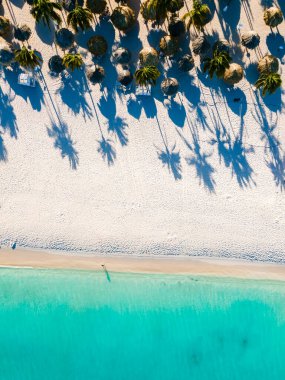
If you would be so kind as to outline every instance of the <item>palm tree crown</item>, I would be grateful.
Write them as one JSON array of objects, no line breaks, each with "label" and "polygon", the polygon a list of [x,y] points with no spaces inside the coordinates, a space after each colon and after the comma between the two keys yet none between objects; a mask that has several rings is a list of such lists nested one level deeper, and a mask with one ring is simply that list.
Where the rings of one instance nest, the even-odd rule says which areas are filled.
[{"label": "palm tree crown", "polygon": [[61,4],[59,3],[48,0],[35,0],[32,7],[31,12],[32,15],[35,19],[37,23],[38,22],[43,21],[46,26],[47,24],[50,28],[50,21],[53,21],[60,25],[62,20],[61,19],[60,15],[55,11],[57,10],[61,10],[62,8]]},{"label": "palm tree crown", "polygon": [[90,28],[93,20],[93,16],[91,11],[88,9],[83,7],[76,4],[76,7],[70,12],[69,13],[67,17],[67,22],[77,33],[80,29],[84,30]]},{"label": "palm tree crown", "polygon": [[74,69],[79,69],[83,64],[83,59],[80,53],[72,54],[73,53],[68,53],[64,55],[63,60],[63,64],[64,66],[72,71],[76,70]]},{"label": "palm tree crown", "polygon": [[157,22],[164,21],[167,16],[168,11],[169,12],[173,13],[178,11],[183,5],[184,2],[180,0],[146,0],[143,7],[143,13],[146,17],[146,19],[152,19],[154,18]]},{"label": "palm tree crown", "polygon": [[202,30],[205,25],[210,21],[211,16],[211,12],[208,6],[208,5],[202,3],[201,0],[194,0],[193,3],[193,9],[185,14],[183,17],[183,20],[188,19],[189,19],[186,25],[188,29],[189,29],[191,25],[192,25],[199,30]]},{"label": "palm tree crown", "polygon": [[15,55],[15,61],[19,63],[22,67],[30,69],[34,69],[35,67],[40,65],[42,61],[41,57],[33,50],[30,50],[26,47],[24,46],[20,49],[16,50]]},{"label": "palm tree crown", "polygon": [[214,74],[216,74],[218,78],[224,77],[223,76],[226,68],[228,68],[230,63],[232,60],[228,52],[224,51],[220,51],[216,49],[213,53],[213,57],[209,59],[209,57],[205,58],[204,63],[203,72],[207,72],[208,70],[210,78],[213,78]]},{"label": "palm tree crown", "polygon": [[272,72],[263,72],[259,77],[259,78],[255,84],[256,88],[260,89],[261,87],[262,91],[262,96],[265,96],[267,93],[271,94],[275,92],[281,85],[282,84],[282,80],[280,74]]},{"label": "palm tree crown", "polygon": [[135,78],[137,83],[142,86],[148,85],[149,84],[154,85],[156,84],[156,80],[159,78],[160,74],[159,70],[154,66],[146,66],[136,70],[135,74]]}]

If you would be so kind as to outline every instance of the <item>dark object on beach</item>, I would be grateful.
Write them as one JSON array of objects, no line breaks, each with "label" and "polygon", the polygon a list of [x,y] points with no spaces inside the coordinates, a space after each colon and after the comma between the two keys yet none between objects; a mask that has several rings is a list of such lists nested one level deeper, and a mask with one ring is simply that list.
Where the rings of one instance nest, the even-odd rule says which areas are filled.
[{"label": "dark object on beach", "polygon": [[89,39],[87,43],[88,49],[92,54],[96,57],[102,56],[107,52],[108,46],[106,39],[103,36],[97,35],[90,38]]},{"label": "dark object on beach", "polygon": [[119,30],[123,32],[126,32],[130,30],[135,24],[136,20],[134,10],[129,7],[125,5],[121,5],[123,6],[119,6],[114,9],[111,15],[111,20],[114,26]]},{"label": "dark object on beach", "polygon": [[9,34],[11,30],[11,24],[9,19],[3,16],[0,16],[0,36],[5,36]]},{"label": "dark object on beach", "polygon": [[276,27],[283,22],[283,14],[280,8],[276,7],[277,6],[272,6],[264,11],[264,18],[265,24],[271,27],[271,28]]},{"label": "dark object on beach", "polygon": [[54,55],[49,59],[48,64],[50,71],[57,74],[61,73],[65,68],[65,67],[63,64],[63,59],[58,55]]},{"label": "dark object on beach", "polygon": [[171,17],[168,29],[170,36],[175,37],[179,37],[185,34],[186,30],[185,24],[183,20],[182,20],[177,17]]},{"label": "dark object on beach", "polygon": [[178,39],[169,35],[162,37],[159,44],[161,52],[166,56],[171,56],[175,55],[178,51],[179,50],[179,46]]},{"label": "dark object on beach", "polygon": [[120,47],[114,51],[113,54],[113,58],[115,63],[120,64],[127,64],[130,62],[131,58],[131,51],[126,48]]},{"label": "dark object on beach", "polygon": [[227,84],[232,85],[236,84],[242,80],[244,76],[244,73],[242,68],[239,64],[235,63],[231,63],[228,68],[227,67],[224,73],[224,80]]},{"label": "dark object on beach", "polygon": [[209,51],[211,47],[210,43],[204,35],[200,35],[202,36],[198,36],[192,43],[192,49],[194,54],[202,56],[207,54]]},{"label": "dark object on beach", "polygon": [[73,45],[74,41],[74,35],[69,29],[65,28],[61,28],[55,32],[55,41],[58,46],[62,49],[64,50],[68,49]]},{"label": "dark object on beach", "polygon": [[166,78],[162,81],[161,85],[161,89],[163,93],[167,96],[172,96],[176,95],[177,92],[179,87],[179,83],[178,83],[177,79],[173,78]]},{"label": "dark object on beach", "polygon": [[91,83],[95,85],[96,84],[101,84],[105,77],[105,71],[103,67],[99,66],[95,66],[95,68],[91,68],[87,69],[86,74]]},{"label": "dark object on beach", "polygon": [[28,25],[24,24],[18,27],[15,27],[14,32],[14,37],[18,40],[23,42],[28,40],[30,37],[32,33],[31,29]]},{"label": "dark object on beach", "polygon": [[0,64],[4,66],[9,66],[14,60],[14,52],[12,48],[12,45],[6,41],[6,40],[1,37],[0,38]]},{"label": "dark object on beach", "polygon": [[127,69],[121,69],[118,74],[118,76],[117,81],[123,85],[124,86],[128,86],[133,80],[133,74]]},{"label": "dark object on beach", "polygon": [[76,3],[80,6],[83,6],[84,2],[84,0],[63,0],[62,3],[63,8],[67,11],[69,12],[75,9]]},{"label": "dark object on beach", "polygon": [[186,72],[187,72],[193,69],[194,67],[194,61],[193,57],[189,54],[185,54],[185,55],[181,57],[178,61],[178,66],[181,71]]},{"label": "dark object on beach", "polygon": [[159,62],[159,56],[157,51],[152,47],[146,47],[142,49],[139,54],[139,58],[141,66],[157,66]]},{"label": "dark object on beach", "polygon": [[277,73],[279,69],[279,62],[277,58],[272,55],[268,54],[259,60],[258,65],[258,71],[261,73],[268,72],[272,72]]},{"label": "dark object on beach", "polygon": [[184,4],[184,0],[176,0],[174,1],[168,1],[167,7],[167,11],[171,13],[175,13],[179,11],[179,10],[183,8]]},{"label": "dark object on beach", "polygon": [[225,39],[219,39],[218,42],[217,40],[213,46],[213,51],[223,52],[224,51],[228,53],[229,53],[230,49],[230,45],[228,41]]},{"label": "dark object on beach", "polygon": [[106,0],[87,0],[86,3],[87,8],[88,8],[93,12],[91,13],[97,14],[101,14],[105,11],[107,4]]},{"label": "dark object on beach", "polygon": [[258,33],[252,30],[252,31],[245,32],[241,34],[241,44],[247,48],[250,49],[254,49],[259,45],[260,41],[260,37]]}]

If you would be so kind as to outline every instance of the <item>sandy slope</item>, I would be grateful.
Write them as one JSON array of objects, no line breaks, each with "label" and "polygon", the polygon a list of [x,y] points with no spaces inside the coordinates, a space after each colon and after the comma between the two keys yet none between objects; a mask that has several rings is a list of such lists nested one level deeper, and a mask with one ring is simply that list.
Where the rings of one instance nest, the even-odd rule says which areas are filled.
[{"label": "sandy slope", "polygon": [[[154,97],[141,103],[135,100],[127,103],[127,97],[112,93],[117,72],[107,56],[103,62],[108,78],[104,94],[95,87],[89,94],[82,72],[78,73],[69,85],[62,85],[59,79],[49,78],[47,64],[48,58],[57,51],[52,42],[52,32],[40,25],[32,36],[31,45],[40,51],[44,59],[43,71],[44,79],[36,90],[21,88],[16,82],[16,74],[6,70],[5,79],[1,79],[0,102],[1,127],[0,162],[0,240],[3,246],[15,240],[20,246],[106,253],[207,255],[277,261],[285,261],[285,204],[283,191],[284,183],[284,130],[283,91],[263,101],[254,90],[256,53],[242,56],[239,47],[235,47],[235,60],[245,62],[247,78],[234,90],[228,90],[216,81],[210,81],[198,70],[189,76],[178,74],[168,61],[164,64],[165,70],[179,77],[182,91],[168,110],[158,87],[154,90]],[[261,35],[261,50],[263,54],[269,50],[276,54],[283,36],[268,37],[270,30],[263,25],[262,6],[256,1],[243,2],[240,11],[244,29],[249,29],[250,22]],[[216,0],[216,15],[207,30],[236,42],[239,11],[234,0],[224,22]],[[129,36],[122,38],[122,45],[132,48],[135,57],[141,47],[150,44],[157,46],[160,34],[152,31],[148,36],[145,24],[141,23]],[[34,26],[27,4],[23,6],[14,0],[11,6],[19,24],[26,22]],[[119,44],[119,37],[109,22],[96,26],[96,31],[108,37],[110,53],[114,37]],[[83,52],[88,35],[81,35],[78,40]],[[237,97],[241,98],[241,104],[232,100]],[[279,29],[284,36],[284,24]]]}]

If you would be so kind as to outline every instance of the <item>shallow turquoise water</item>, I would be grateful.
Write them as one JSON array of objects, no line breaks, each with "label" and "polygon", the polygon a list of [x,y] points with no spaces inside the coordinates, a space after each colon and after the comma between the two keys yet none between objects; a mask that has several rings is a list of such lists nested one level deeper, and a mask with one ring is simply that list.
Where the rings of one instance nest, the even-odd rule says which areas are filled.
[{"label": "shallow turquoise water", "polygon": [[48,379],[145,380],[159,379],[198,380],[280,380],[285,378],[285,283],[277,282],[247,281],[184,276],[140,275],[110,274],[110,282],[103,273],[80,271],[1,269],[0,274],[0,380]]}]

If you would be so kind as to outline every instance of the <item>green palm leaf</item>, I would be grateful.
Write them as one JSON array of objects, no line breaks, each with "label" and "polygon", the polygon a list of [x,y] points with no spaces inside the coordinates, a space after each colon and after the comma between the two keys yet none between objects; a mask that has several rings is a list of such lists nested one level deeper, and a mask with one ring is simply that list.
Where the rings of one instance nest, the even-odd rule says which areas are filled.
[{"label": "green palm leaf", "polygon": [[280,74],[272,72],[263,72],[259,77],[256,83],[255,84],[256,88],[261,89],[262,91],[262,96],[265,96],[267,93],[272,94],[282,85],[282,80]]},{"label": "green palm leaf", "polygon": [[72,71],[76,70],[74,69],[79,69],[83,64],[83,59],[80,53],[73,54],[69,53],[67,54],[65,54],[63,58],[63,64],[64,66]]},{"label": "green palm leaf", "polygon": [[76,7],[70,12],[69,13],[67,17],[67,23],[78,33],[79,29],[84,30],[90,28],[93,21],[93,17],[92,12],[88,9],[78,5],[76,5]]},{"label": "green palm leaf", "polygon": [[208,72],[211,79],[212,79],[215,74],[216,74],[218,78],[224,77],[223,76],[226,68],[228,68],[232,59],[229,54],[228,52],[215,50],[212,58],[209,57],[204,60],[203,72]]},{"label": "green palm leaf", "polygon": [[190,26],[193,26],[199,30],[203,29],[203,28],[210,20],[211,16],[211,12],[209,8],[206,4],[204,4],[199,0],[194,0],[193,5],[193,9],[186,13],[182,18],[183,20],[187,20],[186,26],[189,30]]},{"label": "green palm leaf", "polygon": [[60,25],[62,21],[60,15],[55,11],[59,10],[63,9],[62,8],[61,4],[47,0],[35,0],[32,7],[31,12],[32,15],[35,19],[37,23],[38,22],[43,21],[46,26],[47,24],[50,28],[50,22],[53,21]]},{"label": "green palm leaf", "polygon": [[19,65],[25,68],[32,69],[33,69],[41,64],[42,60],[39,56],[34,50],[30,50],[24,46],[20,49],[16,50],[15,55],[15,61],[19,63]]},{"label": "green palm leaf", "polygon": [[156,84],[156,80],[159,78],[160,74],[159,70],[154,66],[146,66],[135,71],[135,78],[137,83],[142,86],[145,86],[149,84],[154,85]]}]

